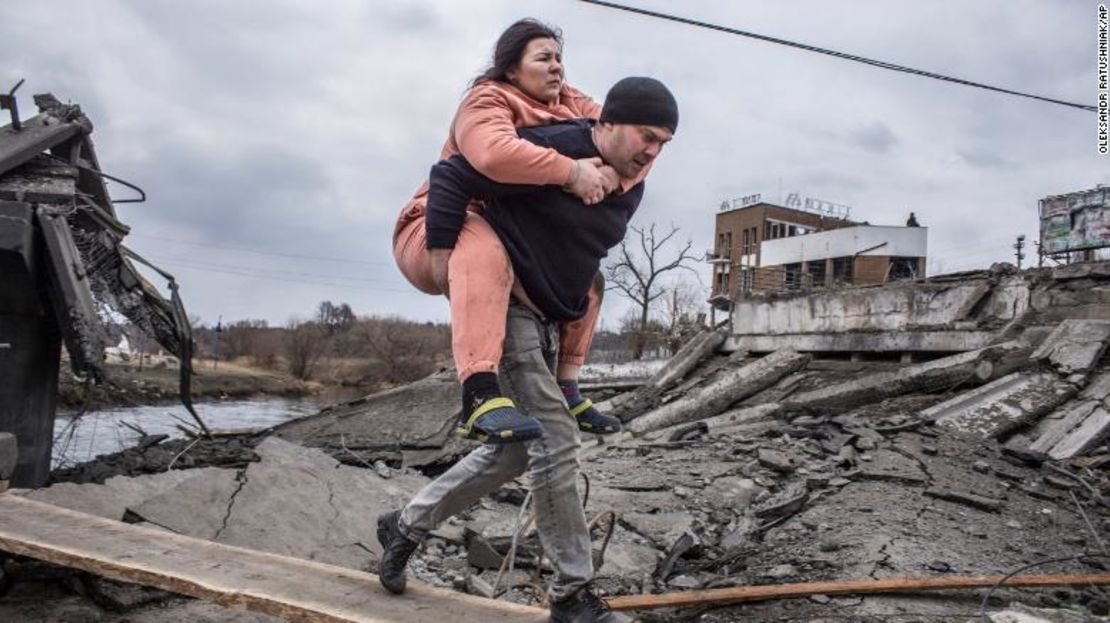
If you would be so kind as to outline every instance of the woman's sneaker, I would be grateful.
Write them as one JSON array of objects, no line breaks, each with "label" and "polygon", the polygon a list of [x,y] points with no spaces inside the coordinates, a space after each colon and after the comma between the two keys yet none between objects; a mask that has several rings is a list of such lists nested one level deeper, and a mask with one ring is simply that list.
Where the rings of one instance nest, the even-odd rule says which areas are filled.
[{"label": "woman's sneaker", "polygon": [[603,414],[596,408],[591,400],[582,396],[579,390],[577,381],[562,380],[557,382],[567,402],[571,415],[576,417],[580,431],[602,435],[619,433],[622,429],[622,424],[620,420],[612,416]]},{"label": "woman's sneaker", "polygon": [[463,392],[462,407],[455,432],[458,436],[491,444],[502,444],[523,442],[542,436],[542,429],[538,421],[521,413],[513,402],[502,394],[498,377],[494,372],[477,372],[462,381]]},{"label": "woman's sneaker", "polygon": [[455,432],[458,436],[491,444],[502,444],[524,442],[540,437],[542,433],[542,429],[538,421],[521,413],[511,399],[501,396],[474,400],[469,413],[462,412]]}]

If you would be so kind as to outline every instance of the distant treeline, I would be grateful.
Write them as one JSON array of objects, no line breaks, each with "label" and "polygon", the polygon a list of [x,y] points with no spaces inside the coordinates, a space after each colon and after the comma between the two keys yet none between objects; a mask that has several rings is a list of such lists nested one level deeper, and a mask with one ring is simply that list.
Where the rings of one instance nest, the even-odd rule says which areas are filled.
[{"label": "distant treeline", "polygon": [[241,359],[254,367],[287,372],[298,379],[357,386],[381,386],[405,383],[422,377],[450,364],[450,326],[442,323],[415,322],[395,316],[356,316],[348,304],[322,301],[312,319],[293,319],[284,326],[270,326],[265,320],[249,319],[214,326],[200,325],[193,328],[198,357],[231,361]]},{"label": "distant treeline", "polygon": [[[348,304],[322,301],[311,319],[293,319],[282,326],[270,326],[265,320],[248,319],[212,326],[196,321],[193,328],[197,357],[225,361],[242,361],[253,367],[285,372],[299,379],[362,387],[384,387],[410,382],[452,364],[450,326],[444,323],[416,322],[396,316],[357,316]],[[622,319],[619,332],[598,331],[589,360],[600,363],[626,361],[641,357],[667,357],[702,326],[700,319],[695,322],[685,315],[670,322],[650,320],[642,330],[634,314]]]}]

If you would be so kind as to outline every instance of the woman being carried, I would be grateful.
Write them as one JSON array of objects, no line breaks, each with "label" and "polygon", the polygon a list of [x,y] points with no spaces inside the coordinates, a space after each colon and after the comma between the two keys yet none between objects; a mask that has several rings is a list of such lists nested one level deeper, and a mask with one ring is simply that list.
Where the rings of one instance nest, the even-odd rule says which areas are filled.
[{"label": "woman being carried", "polygon": [[[588,205],[597,203],[618,186],[616,173],[597,159],[575,160],[517,137],[516,128],[548,124],[578,118],[597,118],[601,107],[588,96],[565,83],[560,32],[534,20],[525,19],[512,24],[498,39],[491,66],[474,81],[454,117],[440,160],[461,153],[479,172],[499,182],[561,186]],[[425,210],[428,187],[426,180],[401,213],[393,237],[395,257],[402,274],[416,287],[427,294],[448,294],[451,308],[452,346],[458,376],[463,386],[463,407],[457,430],[459,435],[491,443],[525,442],[542,434],[538,422],[522,413],[501,391],[498,374],[510,295],[527,305],[527,296],[515,281],[510,261],[494,230],[480,217],[481,204],[472,203],[454,247],[443,244],[429,246],[425,230]],[[579,367],[583,364],[593,336],[603,289],[599,274],[584,318],[560,325],[557,379],[581,430],[597,433],[618,432],[620,420],[602,414],[580,395],[577,384]]]}]

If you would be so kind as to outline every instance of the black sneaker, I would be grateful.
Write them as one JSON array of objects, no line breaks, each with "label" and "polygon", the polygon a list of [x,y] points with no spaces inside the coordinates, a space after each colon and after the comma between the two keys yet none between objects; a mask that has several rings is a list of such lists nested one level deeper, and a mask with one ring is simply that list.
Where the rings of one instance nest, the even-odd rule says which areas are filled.
[{"label": "black sneaker", "polygon": [[401,510],[396,510],[380,515],[377,520],[377,537],[383,549],[378,572],[379,580],[382,586],[392,593],[399,594],[404,592],[406,585],[406,578],[405,573],[408,560],[421,543],[408,538],[401,531],[398,525]]},{"label": "black sneaker", "polygon": [[550,623],[631,623],[635,620],[621,613],[610,611],[603,601],[591,592],[590,587],[583,587],[566,598],[553,602],[551,609]]}]

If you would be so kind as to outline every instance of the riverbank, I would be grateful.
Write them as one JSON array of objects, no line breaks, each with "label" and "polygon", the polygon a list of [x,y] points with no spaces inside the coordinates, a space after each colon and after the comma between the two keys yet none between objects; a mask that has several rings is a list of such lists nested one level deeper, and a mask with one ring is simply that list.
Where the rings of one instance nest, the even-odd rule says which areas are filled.
[{"label": "riverbank", "polygon": [[[179,372],[175,366],[147,366],[141,369],[136,366],[121,364],[107,364],[108,381],[98,386],[87,386],[79,382],[64,367],[59,378],[58,407],[67,410],[90,410],[129,406],[171,403],[179,401]],[[193,399],[197,401],[217,399],[237,399],[261,396],[296,398],[320,393],[327,388],[322,383],[301,381],[283,373],[259,369],[222,361],[215,365],[209,360],[199,360],[194,363],[196,372],[192,384]]]}]

